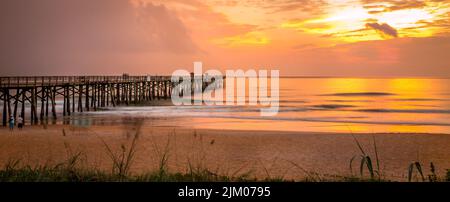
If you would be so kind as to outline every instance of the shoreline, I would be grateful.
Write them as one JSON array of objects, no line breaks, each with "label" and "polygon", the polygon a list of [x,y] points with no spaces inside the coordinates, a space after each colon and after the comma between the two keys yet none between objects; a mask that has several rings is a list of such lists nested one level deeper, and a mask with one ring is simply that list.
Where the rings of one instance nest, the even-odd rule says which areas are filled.
[{"label": "shoreline", "polygon": [[[223,174],[251,172],[252,177],[260,178],[277,176],[289,179],[299,179],[306,176],[304,170],[323,174],[347,176],[352,175],[349,168],[350,158],[361,155],[351,133],[306,132],[233,130],[200,129],[179,127],[163,127],[147,125],[143,123],[141,130],[135,159],[131,168],[132,173],[142,173],[157,168],[158,162],[167,148],[168,158],[168,169],[175,172],[185,172],[189,164],[205,167],[218,173]],[[41,126],[26,126],[23,131],[10,132],[7,128],[0,129],[0,167],[14,159],[20,159],[23,164],[52,164],[65,160],[70,153],[82,152],[85,156],[84,166],[109,171],[112,165],[106,151],[103,141],[109,145],[114,151],[120,151],[121,146],[129,142],[138,126],[124,126],[120,125],[106,126],[93,126],[89,128],[83,128],[64,125],[48,125],[46,130]],[[353,133],[367,152],[373,156],[373,136],[376,141],[380,155],[382,168],[385,174],[386,179],[404,180],[407,174],[407,166],[414,161],[420,161],[428,173],[428,166],[431,161],[436,165],[438,174],[444,174],[446,169],[450,168],[450,135],[445,134],[409,133]],[[353,167],[358,168],[360,162],[355,162]],[[301,166],[303,170],[296,168],[293,163]],[[353,174],[358,172],[354,169]]]}]

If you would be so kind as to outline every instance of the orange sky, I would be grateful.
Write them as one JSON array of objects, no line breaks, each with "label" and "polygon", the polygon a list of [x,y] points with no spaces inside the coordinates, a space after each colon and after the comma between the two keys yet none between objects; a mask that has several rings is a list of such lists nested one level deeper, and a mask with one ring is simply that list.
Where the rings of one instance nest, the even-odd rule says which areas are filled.
[{"label": "orange sky", "polygon": [[5,0],[0,7],[0,22],[2,26],[0,55],[1,75],[40,74],[119,74],[126,72],[133,74],[170,74],[174,69],[181,68],[191,69],[193,61],[203,61],[205,67],[221,69],[234,68],[252,68],[279,69],[281,75],[330,76],[450,76],[450,0],[412,0],[406,1],[388,0],[384,1],[364,0],[210,0],[69,0],[65,1],[51,0],[28,1],[24,0]]}]

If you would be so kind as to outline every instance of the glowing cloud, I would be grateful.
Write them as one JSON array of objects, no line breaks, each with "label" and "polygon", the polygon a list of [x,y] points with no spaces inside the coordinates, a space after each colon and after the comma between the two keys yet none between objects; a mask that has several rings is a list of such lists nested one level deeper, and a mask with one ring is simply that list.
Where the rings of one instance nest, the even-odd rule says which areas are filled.
[{"label": "glowing cloud", "polygon": [[269,44],[270,42],[269,38],[263,33],[261,32],[249,32],[242,35],[227,37],[213,40],[214,43],[222,46],[233,47],[239,46],[258,45],[258,46],[265,45]]}]

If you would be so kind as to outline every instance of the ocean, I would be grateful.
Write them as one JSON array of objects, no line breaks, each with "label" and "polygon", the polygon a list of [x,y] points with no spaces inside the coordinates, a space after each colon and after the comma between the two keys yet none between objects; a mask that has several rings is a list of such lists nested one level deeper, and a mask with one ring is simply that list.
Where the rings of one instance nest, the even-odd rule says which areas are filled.
[{"label": "ocean", "polygon": [[[166,105],[150,106],[126,106],[110,108],[100,111],[87,113],[80,116],[75,116],[75,120],[79,118],[92,120],[82,124],[105,124],[125,121],[119,117],[145,118],[153,120],[152,125],[161,126],[186,127],[204,129],[235,130],[293,131],[306,132],[374,133],[450,133],[450,79],[408,78],[385,78],[381,79],[369,78],[280,78],[279,85],[279,110],[275,116],[260,116],[260,109],[268,106],[232,105],[171,106],[169,100]],[[247,97],[249,90],[258,90],[247,88]],[[215,93],[226,93],[219,90]]]}]

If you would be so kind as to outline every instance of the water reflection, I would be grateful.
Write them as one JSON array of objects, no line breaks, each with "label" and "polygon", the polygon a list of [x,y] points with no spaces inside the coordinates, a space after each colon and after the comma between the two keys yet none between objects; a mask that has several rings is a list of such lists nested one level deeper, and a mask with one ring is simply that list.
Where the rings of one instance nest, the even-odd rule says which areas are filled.
[{"label": "water reflection", "polygon": [[[186,127],[220,129],[294,131],[343,132],[386,132],[441,133],[450,133],[450,80],[442,79],[372,79],[350,78],[317,78],[313,79],[297,78],[282,78],[280,82],[280,110],[277,116],[271,117],[259,117],[260,106],[161,106],[121,107],[111,108],[103,111],[78,114],[72,117],[69,124],[80,127],[89,127],[94,125],[123,124],[133,122],[133,118],[144,118],[151,119],[154,124]],[[217,93],[225,93],[223,90]]]}]

